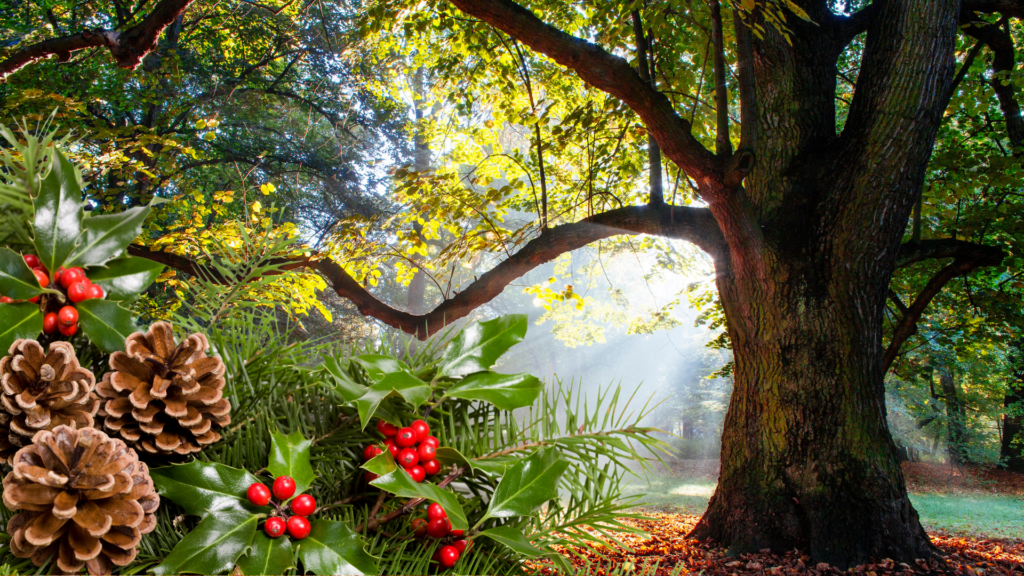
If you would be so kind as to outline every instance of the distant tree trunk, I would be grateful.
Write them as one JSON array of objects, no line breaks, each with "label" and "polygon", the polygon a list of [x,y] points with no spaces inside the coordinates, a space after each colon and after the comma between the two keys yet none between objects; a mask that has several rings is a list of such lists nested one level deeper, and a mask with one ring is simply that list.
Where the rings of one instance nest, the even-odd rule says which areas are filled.
[{"label": "distant tree trunk", "polygon": [[969,461],[966,447],[967,439],[965,410],[962,401],[960,391],[952,371],[945,367],[939,367],[939,378],[946,410],[947,420],[947,436],[948,454],[951,465],[959,465]]},{"label": "distant tree trunk", "polygon": [[[1002,423],[1001,459],[1010,471],[1024,473],[1024,419],[1019,415],[1024,409],[1024,344],[1017,342],[1015,353],[1011,357],[1015,364],[1012,370],[1009,384],[1004,399],[1004,413]],[[1016,444],[1013,440],[1020,440]]]}]

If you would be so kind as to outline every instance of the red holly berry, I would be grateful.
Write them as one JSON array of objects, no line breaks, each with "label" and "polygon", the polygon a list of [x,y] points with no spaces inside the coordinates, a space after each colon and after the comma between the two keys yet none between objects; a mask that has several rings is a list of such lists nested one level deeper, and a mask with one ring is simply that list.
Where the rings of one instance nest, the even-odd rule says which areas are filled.
[{"label": "red holly berry", "polygon": [[80,268],[75,267],[64,270],[60,276],[60,285],[66,289],[70,289],[73,284],[81,282],[85,279],[84,271]]},{"label": "red holly berry", "polygon": [[437,448],[432,444],[425,443],[421,443],[418,448],[419,459],[424,462],[432,460],[436,457]]},{"label": "red holly berry", "polygon": [[400,452],[396,460],[403,468],[410,468],[418,464],[419,458],[417,451],[412,448],[403,448]]},{"label": "red holly berry", "polygon": [[428,507],[427,512],[428,520],[432,520],[442,518],[442,519],[447,518],[447,514],[441,505],[436,503],[431,503]]},{"label": "red holly berry", "polygon": [[364,474],[364,478],[367,483],[369,483],[379,478],[379,475],[371,472],[367,472]]},{"label": "red holly berry", "polygon": [[407,469],[407,471],[414,481],[418,483],[423,482],[426,476],[424,468],[418,465],[415,465]]},{"label": "red holly berry", "polygon": [[310,522],[305,518],[301,516],[293,516],[288,519],[287,524],[288,534],[296,539],[304,539],[310,534],[311,528]]},{"label": "red holly berry", "polygon": [[[464,552],[466,548],[467,542],[465,539],[460,539],[452,542],[452,546],[456,548],[461,556]],[[455,530],[451,533],[454,535]]]},{"label": "red holly berry", "polygon": [[43,329],[44,333],[48,334],[52,334],[58,331],[58,322],[57,313],[51,312],[44,315],[43,325]]},{"label": "red holly berry", "polygon": [[263,484],[258,482],[250,485],[247,490],[246,495],[250,503],[257,506],[266,506],[270,502],[271,496],[270,490]]},{"label": "red holly berry", "polygon": [[49,284],[49,279],[46,273],[38,269],[34,269],[33,272],[38,282],[41,287],[46,288]]},{"label": "red holly berry", "polygon": [[58,321],[58,331],[63,335],[69,337],[75,334],[77,330],[78,325],[76,324],[66,328],[62,326],[60,326]]},{"label": "red holly berry", "polygon": [[393,458],[397,460],[400,449],[395,443],[392,438],[385,439],[385,444],[391,454]]},{"label": "red holly berry", "polygon": [[291,502],[291,509],[293,513],[299,516],[306,517],[313,513],[316,508],[316,501],[310,494],[300,494]]},{"label": "red holly berry", "polygon": [[285,520],[279,517],[269,517],[264,524],[264,529],[267,535],[272,538],[276,538],[282,536],[285,532],[287,526]]},{"label": "red holly berry", "polygon": [[432,444],[435,448],[439,448],[440,447],[439,440],[434,436],[428,436],[421,442],[423,443],[427,443]]},{"label": "red holly berry", "polygon": [[32,303],[38,303],[40,299],[40,296],[36,296],[34,297],[29,299],[28,301]]},{"label": "red holly berry", "polygon": [[61,326],[69,327],[77,323],[79,318],[77,310],[71,306],[63,306],[57,314],[57,319]]},{"label": "red holly berry", "polygon": [[450,532],[451,524],[447,518],[436,518],[428,521],[427,531],[428,535],[433,538],[441,538],[445,536]]},{"label": "red holly berry", "polygon": [[451,530],[449,534],[451,536],[456,537],[460,537],[464,535],[464,530]]},{"label": "red holly berry", "polygon": [[440,472],[441,468],[440,462],[435,459],[424,462],[422,465],[426,474],[429,476],[433,476]]},{"label": "red holly berry", "polygon": [[65,271],[66,269],[62,267],[59,267],[57,271],[54,274],[54,281],[55,285],[60,283],[60,279],[62,275]]},{"label": "red holly berry", "polygon": [[[74,303],[78,303],[88,299],[88,285],[82,282],[76,282],[67,287],[67,294],[69,299]],[[66,276],[70,270],[64,274]]]},{"label": "red holly berry", "polygon": [[423,419],[412,422],[409,427],[414,431],[416,443],[423,442],[428,436],[430,432],[429,426]]},{"label": "red holly berry", "polygon": [[6,304],[11,303],[15,302],[14,301],[13,299],[7,296],[0,296],[0,303]]},{"label": "red holly berry", "polygon": [[391,424],[382,419],[377,422],[377,430],[383,434],[384,436],[389,438],[395,436],[398,431],[398,427]]},{"label": "red holly berry", "polygon": [[400,447],[405,448],[412,447],[416,442],[415,433],[410,427],[402,427],[397,433],[395,437],[395,443]]},{"label": "red holly berry", "polygon": [[41,263],[39,259],[36,255],[32,254],[24,254],[23,258],[26,264],[31,268],[35,268],[40,267]]},{"label": "red holly berry", "polygon": [[370,445],[365,448],[363,453],[364,461],[368,461],[384,452],[379,446],[375,445]]},{"label": "red holly berry", "polygon": [[296,488],[295,480],[289,476],[282,476],[277,478],[276,478],[272,486],[274,496],[281,500],[286,500],[294,495]]},{"label": "red holly berry", "polygon": [[439,556],[439,563],[446,568],[450,568],[454,566],[458,560],[460,555],[459,551],[454,546],[446,545],[440,549]]},{"label": "red holly berry", "polygon": [[420,518],[416,518],[411,521],[411,526],[413,530],[416,537],[421,538],[426,535],[427,531],[427,520]]},{"label": "red holly berry", "polygon": [[94,284],[88,284],[86,291],[87,299],[103,299],[105,295],[103,290],[101,286]]}]

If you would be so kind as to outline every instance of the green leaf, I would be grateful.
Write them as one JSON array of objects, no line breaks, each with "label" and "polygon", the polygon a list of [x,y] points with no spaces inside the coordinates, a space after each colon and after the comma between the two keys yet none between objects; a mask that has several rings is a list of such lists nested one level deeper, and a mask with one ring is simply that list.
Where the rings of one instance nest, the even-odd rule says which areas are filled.
[{"label": "green leaf", "polygon": [[519,461],[519,458],[512,456],[501,456],[484,459],[474,459],[472,462],[475,470],[480,470],[486,473],[494,475],[503,476],[507,468],[514,463]]},{"label": "green leaf", "polygon": [[378,570],[376,559],[365,551],[365,544],[362,538],[344,523],[321,520],[314,520],[311,524],[311,534],[299,543],[299,555],[305,569],[321,575],[348,575],[377,574]]},{"label": "green leaf", "polygon": [[43,330],[43,317],[37,304],[28,303],[12,304],[0,304],[0,355],[6,355],[12,344],[18,339],[29,339],[36,338]]},{"label": "green leaf", "polygon": [[447,390],[445,396],[455,398],[474,400],[482,400],[490,403],[502,410],[512,410],[522,407],[532,405],[541,392],[544,384],[537,378],[529,374],[504,375],[488,371],[471,374]]},{"label": "green leaf", "polygon": [[448,516],[454,529],[468,529],[468,522],[464,512],[455,495],[449,491],[427,482],[421,483],[415,482],[404,469],[398,469],[373,481],[370,484],[400,497],[413,498],[422,498],[441,504]]},{"label": "green leaf", "polygon": [[26,300],[45,291],[40,286],[38,281],[33,272],[25,262],[22,256],[8,248],[1,248],[0,253],[0,295],[9,297],[15,300]]},{"label": "green leaf", "polygon": [[476,467],[474,462],[468,459],[455,448],[445,446],[437,449],[435,458],[442,464],[448,466],[455,465],[459,465],[468,467],[472,473]]},{"label": "green leaf", "polygon": [[459,376],[490,369],[500,356],[514,345],[522,341],[526,333],[528,321],[525,314],[503,316],[489,321],[473,324],[463,329],[448,345],[440,365],[439,374],[447,376]]},{"label": "green leaf", "polygon": [[248,553],[238,560],[237,566],[244,575],[274,575],[283,574],[294,565],[292,558],[292,548],[290,540],[287,536],[273,539],[258,531],[253,538],[252,545]]},{"label": "green leaf", "polygon": [[294,479],[296,486],[295,495],[301,494],[309,487],[314,478],[314,473],[311,465],[309,452],[312,442],[304,438],[301,432],[297,431],[287,436],[279,432],[272,432],[271,449],[267,469],[274,477],[285,476],[290,476]]},{"label": "green leaf", "polygon": [[178,464],[152,469],[150,473],[161,496],[169,499],[182,507],[187,514],[205,516],[212,512],[219,512],[223,511],[253,513],[261,510],[247,501],[246,491],[251,484],[258,482],[257,478],[245,470],[237,469],[222,464],[193,461],[186,464]]},{"label": "green leaf", "polygon": [[54,271],[61,267],[76,247],[82,231],[81,226],[82,213],[81,192],[75,169],[58,149],[54,154],[50,172],[42,182],[39,195],[33,201],[35,215],[34,224],[35,237],[34,242],[40,262],[50,271]]},{"label": "green leaf", "polygon": [[190,532],[182,539],[159,565],[150,570],[155,574],[179,574],[185,572],[196,574],[216,574],[230,570],[235,564],[240,555],[250,546],[256,531],[259,518],[255,515],[246,512],[224,511],[205,518]]},{"label": "green leaf", "polygon": [[558,496],[558,482],[569,463],[553,448],[544,448],[508,469],[495,490],[483,519],[530,515],[545,503]]},{"label": "green leaf", "polygon": [[359,413],[360,420],[364,429],[384,399],[394,394],[400,395],[416,409],[424,403],[431,396],[431,389],[428,384],[406,370],[402,369],[400,371],[384,374],[380,381],[368,388],[364,395],[355,400]]},{"label": "green leaf", "polygon": [[520,555],[531,558],[535,558],[544,555],[545,552],[537,548],[528,540],[520,530],[509,526],[499,526],[479,533],[476,537],[487,537],[505,546]]},{"label": "green leaf", "polygon": [[390,356],[373,354],[366,354],[357,356],[351,359],[364,368],[373,380],[378,380],[388,373],[404,371],[408,368],[405,364]]},{"label": "green leaf", "polygon": [[382,446],[384,452],[376,456],[365,463],[360,467],[370,472],[382,476],[395,471],[398,467],[389,450]]},{"label": "green leaf", "polygon": [[135,299],[146,289],[150,286],[164,269],[165,265],[143,258],[125,256],[108,262],[105,267],[93,267],[88,270],[89,279],[103,288],[107,300],[116,301],[130,301]]},{"label": "green leaf", "polygon": [[126,337],[136,331],[136,327],[130,312],[111,301],[94,299],[80,302],[76,305],[79,315],[79,322],[84,332],[94,344],[102,350],[108,352],[124,350]]},{"label": "green leaf", "polygon": [[346,403],[350,402],[364,395],[367,391],[367,387],[355,381],[348,372],[340,364],[337,358],[331,357],[324,357],[324,367],[335,379],[336,385],[330,388]]},{"label": "green leaf", "polygon": [[85,237],[84,242],[77,248],[65,267],[101,265],[109,260],[122,254],[126,247],[141,234],[143,223],[151,211],[150,206],[140,206],[115,214],[93,216],[84,219]]}]

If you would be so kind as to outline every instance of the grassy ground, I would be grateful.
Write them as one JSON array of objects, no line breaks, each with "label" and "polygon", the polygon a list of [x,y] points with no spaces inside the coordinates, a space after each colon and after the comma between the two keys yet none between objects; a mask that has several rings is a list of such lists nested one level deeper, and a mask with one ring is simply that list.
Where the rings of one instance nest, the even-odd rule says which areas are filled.
[{"label": "grassy ground", "polygon": [[[948,487],[935,483],[922,483],[919,477],[915,477],[916,482],[911,482],[911,501],[919,513],[924,527],[930,531],[939,530],[978,537],[1024,539],[1024,495],[1017,490],[996,490],[990,483],[982,489],[966,489],[961,485]],[[644,507],[667,512],[699,515],[703,513],[715,488],[717,472],[707,467],[684,465],[649,478],[649,483],[644,480],[634,480],[625,488],[626,495],[641,495]]]}]

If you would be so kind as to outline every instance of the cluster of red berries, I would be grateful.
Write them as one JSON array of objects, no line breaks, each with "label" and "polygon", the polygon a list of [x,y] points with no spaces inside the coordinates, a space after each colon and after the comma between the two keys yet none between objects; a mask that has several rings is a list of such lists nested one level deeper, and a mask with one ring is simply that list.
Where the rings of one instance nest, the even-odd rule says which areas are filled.
[{"label": "cluster of red berries", "polygon": [[442,506],[436,503],[431,503],[427,509],[427,519],[417,518],[412,519],[411,524],[415,536],[419,538],[426,536],[436,539],[448,537],[457,538],[450,543],[439,548],[435,553],[433,559],[446,568],[451,568],[465,551],[468,542],[463,538],[464,530],[451,530],[451,525],[446,513]]},{"label": "cluster of red berries", "polygon": [[[75,304],[89,299],[102,299],[105,295],[101,287],[92,283],[86,276],[84,270],[76,267],[65,269],[61,266],[54,275],[54,287],[63,287],[67,300]],[[43,321],[43,329],[46,334],[52,334],[59,331],[63,336],[72,336],[77,332],[79,316],[76,307],[69,305],[60,306],[58,311],[45,313]],[[22,257],[32,270],[41,288],[46,288],[50,285],[49,274],[37,256],[32,254],[27,254]],[[17,302],[8,296],[0,296],[0,303],[12,303]],[[39,302],[40,296],[30,298],[29,302],[35,303]]]},{"label": "cluster of red berries", "polygon": [[[426,477],[435,475],[441,471],[441,464],[435,459],[440,440],[430,434],[429,425],[423,420],[416,420],[407,427],[399,428],[380,419],[377,424],[377,428],[386,438],[384,443],[397,463],[417,482],[423,482]],[[369,460],[384,452],[378,444],[365,447],[364,460]],[[378,478],[375,474],[367,473],[366,477],[368,482]]]},{"label": "cluster of red berries", "polygon": [[264,523],[264,530],[269,537],[274,538],[280,537],[286,532],[292,537],[298,539],[304,539],[310,534],[311,526],[307,518],[316,510],[316,501],[310,494],[301,494],[293,499],[287,507],[272,501],[272,495],[278,500],[283,503],[293,496],[296,490],[295,480],[289,476],[282,476],[275,479],[272,486],[272,491],[261,483],[253,483],[247,490],[247,499],[254,505],[261,507],[271,505],[274,510],[274,515],[268,518]]}]

